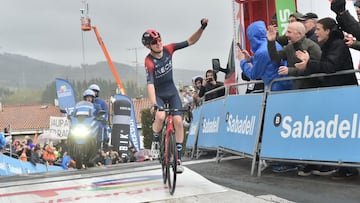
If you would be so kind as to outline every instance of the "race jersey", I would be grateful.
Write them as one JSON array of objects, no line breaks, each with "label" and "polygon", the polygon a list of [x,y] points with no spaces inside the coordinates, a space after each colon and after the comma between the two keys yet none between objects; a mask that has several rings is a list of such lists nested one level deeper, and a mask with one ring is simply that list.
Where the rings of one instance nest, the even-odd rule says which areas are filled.
[{"label": "race jersey", "polygon": [[154,84],[156,96],[166,98],[176,93],[177,95],[177,90],[173,80],[172,56],[175,51],[186,47],[189,45],[187,41],[182,42],[169,44],[163,47],[163,56],[159,59],[155,58],[149,53],[145,59],[145,65],[147,76],[147,84]]}]

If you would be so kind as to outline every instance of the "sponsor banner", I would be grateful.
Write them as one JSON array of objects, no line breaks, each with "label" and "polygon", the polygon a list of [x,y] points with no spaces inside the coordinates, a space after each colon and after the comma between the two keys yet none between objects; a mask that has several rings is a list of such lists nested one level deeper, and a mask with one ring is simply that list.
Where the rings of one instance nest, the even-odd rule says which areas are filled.
[{"label": "sponsor banner", "polygon": [[360,150],[359,146],[360,138],[360,115],[359,102],[353,95],[360,95],[360,87],[349,86],[318,91],[309,91],[268,95],[267,101],[261,147],[261,157],[273,158],[290,159],[342,162],[360,162]]},{"label": "sponsor banner", "polygon": [[295,4],[294,0],[276,0],[276,11],[277,21],[278,31],[279,35],[284,35],[287,29],[288,24],[289,15],[296,12]]},{"label": "sponsor banner", "polygon": [[191,123],[189,128],[189,132],[187,138],[186,147],[189,148],[193,148],[195,144],[197,136],[199,131],[199,127],[201,115],[201,112],[202,106],[199,106],[192,111],[193,119]]},{"label": "sponsor banner", "polygon": [[21,160],[9,157],[10,156],[2,155],[0,153],[0,156],[3,156],[3,159],[5,163],[7,172],[7,175],[14,175],[25,174],[25,170],[24,170],[21,162],[22,162]]},{"label": "sponsor banner", "polygon": [[56,91],[59,104],[59,108],[63,110],[70,109],[70,110],[74,108],[76,103],[76,99],[75,92],[71,84],[67,81],[63,79],[58,78],[57,77],[55,81],[56,83]]},{"label": "sponsor banner", "polygon": [[128,151],[129,144],[130,124],[131,105],[127,100],[119,99],[114,102],[113,107],[114,112],[113,119],[113,124],[111,138],[111,143],[114,147],[115,150],[119,152],[120,157],[125,157]]},{"label": "sponsor banner", "polygon": [[124,100],[129,102],[131,106],[130,113],[130,138],[129,138],[136,151],[139,151],[140,149],[140,136],[138,132],[137,125],[136,117],[133,103],[131,98],[125,95],[117,94],[115,94],[114,97],[117,100]]},{"label": "sponsor banner", "polygon": [[204,147],[207,148],[216,148],[219,146],[218,141],[218,136],[220,133],[220,123],[223,119],[223,110],[225,99],[219,99],[206,103],[205,102],[202,106],[202,111],[200,121],[200,126],[197,146],[200,148]]},{"label": "sponsor banner", "polygon": [[58,166],[49,166],[47,167],[43,164],[38,164],[34,165],[30,162],[26,162],[4,155],[0,154],[0,176],[15,175],[25,174],[36,173],[51,171],[55,171],[64,170],[62,167]]},{"label": "sponsor banner", "polygon": [[253,154],[255,149],[257,138],[260,128],[259,128],[261,121],[260,122],[261,115],[263,94],[249,94],[243,95],[229,96],[226,98],[223,116],[220,122],[220,128],[218,138],[218,142],[219,146],[239,152],[243,152],[249,154]]}]

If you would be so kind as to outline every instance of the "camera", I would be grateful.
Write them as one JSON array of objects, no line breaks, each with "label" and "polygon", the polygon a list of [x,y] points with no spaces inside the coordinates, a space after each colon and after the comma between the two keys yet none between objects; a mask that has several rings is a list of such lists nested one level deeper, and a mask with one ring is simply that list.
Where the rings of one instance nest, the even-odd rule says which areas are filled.
[{"label": "camera", "polygon": [[213,78],[207,78],[206,81],[208,82],[212,82],[213,80]]}]

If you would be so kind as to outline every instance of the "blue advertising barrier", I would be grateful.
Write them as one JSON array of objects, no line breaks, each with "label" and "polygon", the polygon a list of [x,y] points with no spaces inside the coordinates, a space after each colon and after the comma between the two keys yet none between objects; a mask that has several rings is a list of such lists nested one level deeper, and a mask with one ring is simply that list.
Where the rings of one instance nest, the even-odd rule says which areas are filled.
[{"label": "blue advertising barrier", "polygon": [[218,138],[218,145],[227,149],[239,152],[253,155],[256,149],[261,122],[263,106],[262,107],[263,94],[250,94],[246,95],[241,95],[229,96],[226,98],[225,105],[223,112],[224,115],[222,120],[220,120],[220,128]]},{"label": "blue advertising barrier", "polygon": [[[202,106],[199,106],[192,111],[192,115],[193,117],[189,128],[189,132],[187,136],[186,145],[186,149],[192,149],[192,152],[194,153],[197,147],[197,140],[199,131],[201,114]],[[191,156],[192,157],[193,157],[193,153]]]},{"label": "blue advertising barrier", "polygon": [[3,157],[0,153],[0,176],[4,176],[7,175],[7,168],[6,163],[4,159],[4,155]]},{"label": "blue advertising barrier", "polygon": [[215,149],[219,146],[218,141],[218,136],[220,133],[220,121],[223,120],[223,111],[225,99],[218,99],[220,100],[216,100],[203,104],[202,107],[200,122],[200,126],[199,131],[198,140],[197,144],[198,148],[215,148]]},{"label": "blue advertising barrier", "polygon": [[0,176],[7,176],[25,174],[34,173],[38,173],[52,171],[63,171],[64,169],[60,166],[48,166],[48,167],[43,164],[36,164],[36,166],[29,162],[24,162],[18,159],[13,158],[2,154],[0,154]]},{"label": "blue advertising barrier", "polygon": [[265,114],[260,157],[262,159],[273,159],[306,160],[320,162],[322,161],[340,163],[348,162],[355,163],[360,163],[360,149],[359,145],[360,141],[360,113],[359,102],[355,95],[360,95],[360,88],[356,86],[347,86],[321,90],[308,91],[274,94],[268,95],[267,102],[267,106]]}]

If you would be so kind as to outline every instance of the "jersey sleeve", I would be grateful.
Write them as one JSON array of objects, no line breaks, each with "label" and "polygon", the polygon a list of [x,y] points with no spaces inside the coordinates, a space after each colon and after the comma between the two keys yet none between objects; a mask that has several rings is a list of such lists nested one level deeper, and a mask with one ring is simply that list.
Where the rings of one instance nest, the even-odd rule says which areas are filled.
[{"label": "jersey sleeve", "polygon": [[182,41],[184,42],[176,43],[172,43],[165,46],[164,45],[164,50],[165,48],[168,52],[169,50],[169,52],[172,56],[175,51],[189,46],[188,41]]},{"label": "jersey sleeve", "polygon": [[148,55],[145,59],[145,64],[147,84],[154,84],[154,64]]}]

